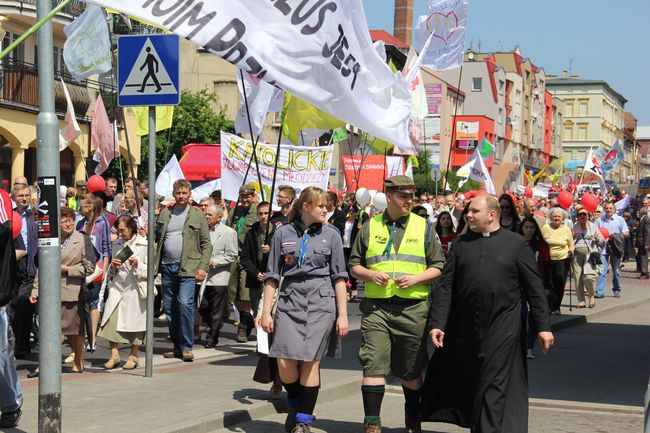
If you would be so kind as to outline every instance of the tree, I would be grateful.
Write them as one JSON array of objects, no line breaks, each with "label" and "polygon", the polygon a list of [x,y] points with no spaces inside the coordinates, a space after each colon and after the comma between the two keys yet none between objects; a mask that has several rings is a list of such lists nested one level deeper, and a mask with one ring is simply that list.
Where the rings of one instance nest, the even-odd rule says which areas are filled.
[{"label": "tree", "polygon": [[[156,135],[156,174],[161,170],[174,153],[180,159],[182,146],[191,143],[220,143],[220,131],[233,132],[234,122],[226,117],[225,107],[221,106],[216,114],[212,108],[212,103],[218,103],[218,95],[205,89],[196,92],[186,91],[181,92],[181,101],[174,111],[172,126],[169,130],[161,131]],[[140,178],[148,178],[147,168],[148,164],[148,135],[141,137],[141,153]]]},{"label": "tree", "polygon": [[[417,158],[419,167],[413,167],[414,182],[418,191],[431,193],[436,191],[436,183],[432,180],[430,171],[429,157],[430,151],[426,150],[421,150],[418,154]],[[457,192],[460,179],[456,174],[455,170],[450,170],[443,174],[447,177],[447,190],[452,191],[453,193]],[[464,192],[472,190],[477,190],[481,188],[481,184],[471,179],[469,179],[462,187],[459,191]],[[437,190],[439,194],[444,194],[443,187],[443,180],[441,175],[437,180]]]}]

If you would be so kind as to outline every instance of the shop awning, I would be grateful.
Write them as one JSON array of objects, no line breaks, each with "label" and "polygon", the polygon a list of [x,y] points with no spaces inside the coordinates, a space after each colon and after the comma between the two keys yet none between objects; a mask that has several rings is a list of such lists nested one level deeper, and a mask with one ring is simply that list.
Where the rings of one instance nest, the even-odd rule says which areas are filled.
[{"label": "shop awning", "polygon": [[179,162],[181,168],[187,180],[194,181],[200,181],[217,179],[221,178],[221,147],[217,144],[189,144],[182,147],[183,154]]}]

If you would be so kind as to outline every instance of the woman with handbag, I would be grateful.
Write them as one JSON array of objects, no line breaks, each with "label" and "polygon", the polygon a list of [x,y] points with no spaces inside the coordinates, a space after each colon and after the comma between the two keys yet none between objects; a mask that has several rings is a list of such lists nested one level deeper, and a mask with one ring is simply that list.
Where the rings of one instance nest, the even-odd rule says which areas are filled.
[{"label": "woman with handbag", "polygon": [[[92,273],[95,267],[95,254],[89,238],[83,234],[75,230],[75,211],[70,208],[61,208],[60,214],[61,276],[61,333],[68,338],[74,355],[72,371],[76,373],[82,373],[84,369],[83,360],[84,335],[90,330],[85,330],[85,278]],[[37,272],[30,298],[30,303],[36,303],[39,295],[39,276]],[[37,369],[29,376],[34,377],[38,375]]]},{"label": "woman with handbag", "polygon": [[102,366],[106,369],[113,369],[119,365],[120,359],[118,344],[131,344],[131,349],[127,362],[122,366],[126,371],[138,367],[138,347],[144,343],[146,327],[147,267],[147,239],[139,235],[137,223],[133,218],[127,215],[122,215],[115,221],[115,227],[123,243],[122,249],[114,254],[111,264],[110,281],[108,285],[109,293],[105,306],[99,336],[109,341],[111,350],[111,358]]},{"label": "woman with handbag", "polygon": [[605,241],[602,235],[594,223],[589,221],[589,214],[585,208],[578,208],[577,213],[578,222],[574,226],[573,231],[575,247],[575,253],[572,265],[574,274],[576,279],[576,287],[578,302],[577,308],[585,308],[587,304],[585,302],[585,289],[589,298],[589,308],[595,308],[595,300],[594,291],[596,283],[597,270],[600,268],[600,253]]},{"label": "woman with handbag", "polygon": [[[327,224],[327,193],[320,188],[308,187],[301,192],[289,215],[289,223],[278,228],[273,238],[265,277],[264,300],[261,324],[266,333],[274,332],[269,356],[277,359],[281,379],[287,393],[290,410],[285,425],[286,431],[292,433],[309,433],[320,384],[320,361],[323,356],[334,356],[339,338],[345,336],[348,331],[346,288],[347,275],[341,236],[335,228]],[[275,317],[271,315],[272,302],[278,286],[280,293]]]}]

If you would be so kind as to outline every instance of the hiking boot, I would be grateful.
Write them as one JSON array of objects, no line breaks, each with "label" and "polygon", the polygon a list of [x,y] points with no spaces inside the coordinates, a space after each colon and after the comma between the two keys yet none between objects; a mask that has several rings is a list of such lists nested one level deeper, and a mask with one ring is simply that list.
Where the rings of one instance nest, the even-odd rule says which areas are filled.
[{"label": "hiking boot", "polygon": [[374,424],[364,423],[364,433],[381,433],[382,430],[380,425]]},{"label": "hiking boot", "polygon": [[297,423],[293,428],[290,433],[309,433],[311,432],[310,428],[310,424],[301,423]]},{"label": "hiking boot", "polygon": [[419,414],[412,415],[410,414],[405,414],[405,433],[422,433],[421,425],[421,421],[419,415]]},{"label": "hiking boot", "polygon": [[182,354],[180,350],[178,350],[174,349],[173,351],[165,352],[163,353],[163,357],[168,359],[173,358],[177,358],[181,359],[182,358]]},{"label": "hiking boot", "polygon": [[[22,414],[21,408],[15,411],[9,412],[3,412],[0,418],[0,428],[12,428],[17,426]],[[309,432],[309,430],[306,431]]]},{"label": "hiking boot", "polygon": [[297,408],[293,407],[294,406],[289,406],[288,412],[285,421],[285,429],[286,433],[291,433],[294,428],[296,424],[296,420],[295,419],[297,411]]},{"label": "hiking boot", "polygon": [[184,350],[182,351],[182,355],[181,357],[184,362],[193,362],[194,358],[194,356],[191,350]]},{"label": "hiking boot", "polygon": [[248,342],[248,337],[245,329],[238,329],[237,335],[236,338],[236,342],[240,343],[244,343]]}]

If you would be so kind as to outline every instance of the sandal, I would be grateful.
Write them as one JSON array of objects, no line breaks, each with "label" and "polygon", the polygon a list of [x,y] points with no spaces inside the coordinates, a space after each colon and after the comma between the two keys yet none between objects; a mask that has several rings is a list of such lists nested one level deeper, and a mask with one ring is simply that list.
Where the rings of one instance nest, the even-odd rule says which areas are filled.
[{"label": "sandal", "polygon": [[120,359],[118,358],[110,358],[107,362],[103,364],[103,368],[107,370],[110,370],[115,368],[119,365],[120,361]]},{"label": "sandal", "polygon": [[139,364],[138,363],[138,358],[130,355],[128,359],[123,366],[123,370],[131,370],[137,368]]}]

